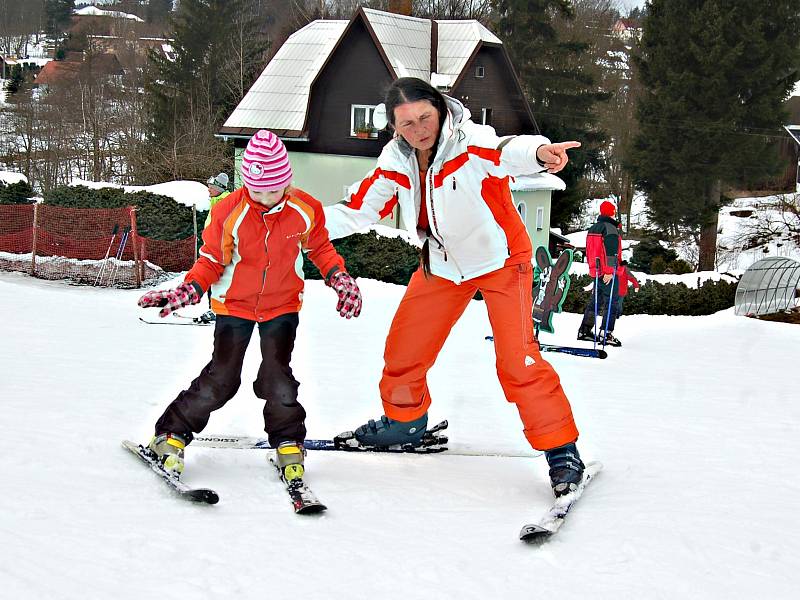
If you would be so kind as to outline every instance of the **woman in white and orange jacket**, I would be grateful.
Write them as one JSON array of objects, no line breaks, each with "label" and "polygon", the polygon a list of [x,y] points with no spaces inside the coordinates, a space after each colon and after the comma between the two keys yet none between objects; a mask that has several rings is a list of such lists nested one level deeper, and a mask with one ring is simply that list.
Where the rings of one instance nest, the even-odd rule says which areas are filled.
[{"label": "woman in white and orange jacket", "polygon": [[386,97],[386,115],[395,135],[380,154],[375,168],[361,181],[352,186],[344,202],[324,209],[331,239],[347,236],[377,222],[399,205],[401,226],[419,239],[423,247],[422,265],[413,275],[390,328],[385,347],[385,363],[380,389],[385,415],[343,436],[349,444],[380,447],[402,444],[420,445],[427,426],[427,413],[431,400],[426,377],[451,329],[478,290],[483,294],[494,334],[497,372],[507,400],[517,405],[528,441],[535,449],[546,450],[554,493],[559,496],[577,487],[584,469],[575,445],[578,434],[568,401],[553,368],[541,357],[533,334],[531,242],[510,193],[509,180],[512,176],[544,171],[559,172],[567,163],[566,149],[580,146],[576,141],[553,144],[541,136],[498,137],[491,127],[472,123],[468,110],[457,100],[446,97],[426,82],[412,77],[395,80]]}]

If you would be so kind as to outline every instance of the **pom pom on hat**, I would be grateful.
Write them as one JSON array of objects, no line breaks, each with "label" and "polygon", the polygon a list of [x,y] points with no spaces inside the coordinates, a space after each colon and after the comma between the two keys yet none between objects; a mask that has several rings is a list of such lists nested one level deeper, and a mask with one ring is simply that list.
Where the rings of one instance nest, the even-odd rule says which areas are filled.
[{"label": "pom pom on hat", "polygon": [[613,203],[608,201],[603,201],[600,206],[600,214],[608,217],[612,217],[616,214],[616,209]]},{"label": "pom pom on hat", "polygon": [[293,175],[286,148],[281,140],[272,132],[265,130],[260,130],[251,138],[243,155],[241,169],[242,177],[246,187],[256,191],[275,191],[283,189],[291,182]]}]

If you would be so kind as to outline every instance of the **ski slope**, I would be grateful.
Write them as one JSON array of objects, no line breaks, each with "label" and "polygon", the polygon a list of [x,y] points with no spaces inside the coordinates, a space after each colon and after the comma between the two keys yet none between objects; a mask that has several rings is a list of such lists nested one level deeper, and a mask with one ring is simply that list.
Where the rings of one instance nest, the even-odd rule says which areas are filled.
[{"label": "ski slope", "polygon": [[[142,325],[136,290],[90,289],[0,272],[0,302],[5,314],[0,341],[0,473],[0,588],[3,598],[22,600],[112,598],[263,599],[558,599],[797,598],[800,524],[795,514],[800,487],[792,465],[800,450],[800,404],[797,400],[797,355],[800,327],[735,317],[730,310],[707,317],[625,316],[615,332],[625,345],[603,360],[546,354],[560,374],[581,431],[579,446],[585,460],[602,460],[605,466],[554,539],[537,548],[516,540],[521,526],[539,516],[552,502],[544,457],[519,458],[311,453],[307,459],[307,481],[330,510],[315,517],[295,516],[264,452],[188,447],[185,482],[218,490],[222,501],[214,507],[182,502],[119,444],[123,438],[146,442],[156,418],[180,389],[186,387],[210,357],[212,328]],[[318,281],[308,282],[293,364],[308,417],[309,437],[329,437],[381,414],[377,392],[385,333],[404,288],[362,279],[365,302],[362,317],[348,322],[334,313],[335,294]],[[496,452],[529,453],[514,406],[504,401],[494,373],[494,357],[484,305],[474,301],[455,328],[430,376],[433,422],[448,418],[452,443]],[[205,432],[262,435],[261,406],[251,389],[258,363],[257,343],[250,346],[238,396],[214,415]],[[542,339],[549,343],[573,343],[579,315],[556,316],[557,335]]]}]

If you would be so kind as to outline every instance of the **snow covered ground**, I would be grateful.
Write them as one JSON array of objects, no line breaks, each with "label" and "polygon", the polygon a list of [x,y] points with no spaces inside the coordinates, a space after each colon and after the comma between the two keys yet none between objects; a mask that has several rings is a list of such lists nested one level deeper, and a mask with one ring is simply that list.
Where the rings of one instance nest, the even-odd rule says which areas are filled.
[{"label": "snow covered ground", "polygon": [[[183,503],[119,445],[122,438],[145,441],[157,416],[209,359],[212,328],[144,325],[137,320],[139,291],[77,287],[0,272],[0,303],[6,310],[0,346],[2,418],[0,422],[0,469],[4,493],[0,495],[0,585],[4,597],[25,600],[114,597],[122,600],[171,595],[201,599],[460,599],[797,598],[800,531],[796,508],[800,485],[791,467],[800,450],[800,407],[795,396],[799,327],[736,317],[729,311],[706,317],[625,316],[615,331],[625,343],[604,361],[549,354],[573,403],[584,459],[600,459],[606,465],[556,537],[539,548],[517,541],[520,526],[536,518],[552,501],[544,458],[352,455],[343,453],[311,453],[307,459],[308,481],[330,509],[322,516],[296,517],[263,452],[188,447],[186,482],[216,488],[222,499],[216,507]],[[385,333],[404,288],[362,279],[365,304],[361,318],[347,322],[334,313],[335,295],[319,281],[309,281],[293,363],[308,418],[309,437],[327,437],[381,414],[376,392]],[[429,378],[434,399],[431,420],[449,419],[451,443],[494,451],[529,453],[514,407],[505,402],[493,371],[494,356],[484,304],[474,301],[456,326]],[[250,345],[239,395],[213,416],[206,432],[261,435],[261,404],[251,392],[258,362],[257,344]],[[573,343],[578,315],[556,316],[557,335],[543,341]]]}]

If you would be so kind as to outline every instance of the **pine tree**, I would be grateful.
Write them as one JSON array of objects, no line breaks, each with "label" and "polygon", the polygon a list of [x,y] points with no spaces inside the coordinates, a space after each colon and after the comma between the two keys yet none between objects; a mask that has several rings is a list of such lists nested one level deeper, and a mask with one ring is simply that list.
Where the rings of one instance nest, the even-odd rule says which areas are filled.
[{"label": "pine tree", "polygon": [[45,0],[45,10],[48,32],[52,34],[58,34],[63,32],[70,22],[70,17],[74,4],[72,0]]},{"label": "pine tree", "polygon": [[582,142],[582,148],[569,152],[570,162],[559,175],[567,184],[566,191],[554,193],[550,222],[555,226],[567,227],[572,218],[577,215],[585,198],[586,188],[582,181],[587,174],[598,171],[601,165],[601,149],[605,142],[605,134],[596,127],[597,118],[593,111],[596,103],[607,100],[609,95],[598,88],[585,60],[591,53],[589,44],[576,35],[571,39],[559,39],[553,21],[556,15],[569,19],[573,14],[570,0],[493,0],[497,16],[495,31],[503,41],[521,81],[542,134],[554,141],[576,140]]},{"label": "pine tree", "polygon": [[150,137],[155,150],[160,150],[168,161],[165,175],[180,176],[221,170],[209,164],[219,159],[219,143],[213,136],[244,94],[265,64],[266,37],[261,35],[256,0],[183,0],[173,17],[170,34],[172,50],[170,55],[153,51],[150,55],[151,72],[146,87],[149,106]]},{"label": "pine tree", "polygon": [[717,219],[727,188],[749,184],[770,174],[778,162],[773,142],[784,119],[783,104],[799,75],[800,51],[795,32],[800,28],[800,11],[795,0],[765,0],[755,3],[748,0],[652,0],[644,27],[639,64],[645,91],[638,110],[639,130],[631,162],[640,188],[648,194],[650,211],[655,222],[673,233],[685,227],[700,238],[700,270],[713,270],[715,264]]}]

